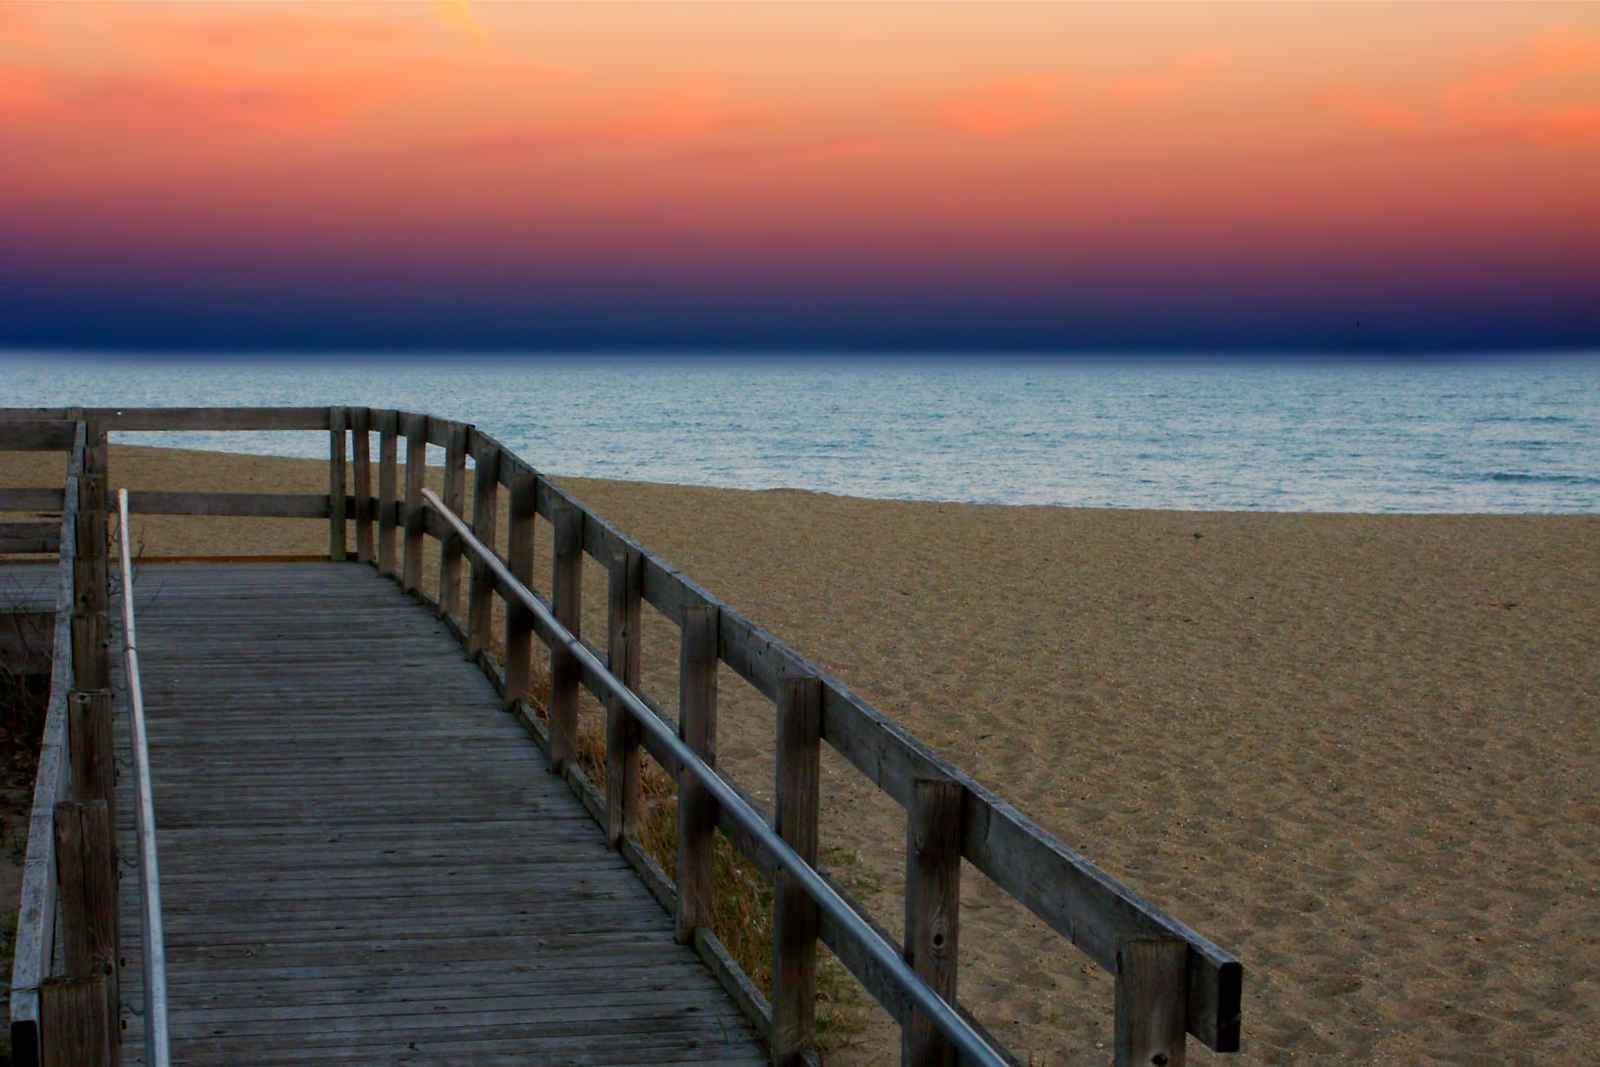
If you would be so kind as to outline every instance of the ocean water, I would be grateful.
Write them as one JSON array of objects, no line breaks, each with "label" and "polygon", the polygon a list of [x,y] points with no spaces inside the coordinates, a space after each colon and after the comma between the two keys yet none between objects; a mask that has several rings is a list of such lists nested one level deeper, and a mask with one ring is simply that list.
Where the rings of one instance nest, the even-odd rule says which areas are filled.
[{"label": "ocean water", "polygon": [[[798,357],[433,357],[427,360],[336,356],[274,360],[122,358],[13,353],[0,356],[0,405],[362,405],[411,409],[475,422],[547,473],[742,488],[794,487],[866,497],[1134,508],[1356,512],[1600,513],[1600,355],[1443,363],[981,359]],[[117,440],[297,456],[325,456],[327,435],[314,433],[117,434]]]}]

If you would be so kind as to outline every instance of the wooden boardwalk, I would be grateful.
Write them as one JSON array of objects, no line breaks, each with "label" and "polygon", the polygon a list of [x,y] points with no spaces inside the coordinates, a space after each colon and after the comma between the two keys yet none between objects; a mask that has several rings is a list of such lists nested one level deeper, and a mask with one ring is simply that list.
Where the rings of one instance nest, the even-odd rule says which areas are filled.
[{"label": "wooden boardwalk", "polygon": [[[135,601],[158,823],[174,1060],[188,1064],[363,1063],[764,1063],[757,1035],[692,949],[674,943],[673,923],[511,715],[441,621],[368,566],[353,563],[149,565],[138,572]],[[124,1063],[143,1062],[131,775],[122,774],[118,809],[122,880]],[[119,764],[127,761],[126,715],[119,707]]]}]

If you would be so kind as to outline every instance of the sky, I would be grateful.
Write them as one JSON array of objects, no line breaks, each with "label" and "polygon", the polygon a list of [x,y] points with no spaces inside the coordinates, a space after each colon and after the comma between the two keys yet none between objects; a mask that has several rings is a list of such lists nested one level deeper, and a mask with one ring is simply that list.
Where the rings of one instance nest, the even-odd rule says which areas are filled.
[{"label": "sky", "polygon": [[0,347],[165,350],[585,350],[1435,351],[1600,348],[1600,4],[1482,3],[775,3],[19,3],[0,0]]}]

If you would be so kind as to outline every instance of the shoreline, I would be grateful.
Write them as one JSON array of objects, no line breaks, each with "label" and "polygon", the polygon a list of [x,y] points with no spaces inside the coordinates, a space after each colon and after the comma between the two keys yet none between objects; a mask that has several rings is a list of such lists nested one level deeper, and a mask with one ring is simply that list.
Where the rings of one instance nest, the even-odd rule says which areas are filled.
[{"label": "shoreline", "polygon": [[[590,507],[811,660],[1103,869],[1244,960],[1244,1052],[1234,1063],[1382,1063],[1551,1060],[1600,1041],[1600,942],[1591,931],[1600,871],[1589,829],[1600,822],[1600,576],[1594,566],[1600,516],[1214,512],[873,500],[801,490],[735,490],[556,478]],[[1103,1056],[1111,1022],[1111,982],[1067,944],[975,875],[963,880],[962,1000],[1013,1049],[1047,1064]],[[904,814],[830,751],[824,751],[821,846],[880,923],[898,932]],[[112,446],[110,482],[142,488],[326,493],[326,461]],[[137,535],[153,553],[327,552],[325,521],[139,517]],[[772,707],[724,671],[718,765],[760,802],[771,798]],[[676,627],[645,610],[642,688],[664,707],[676,706]],[[859,1042],[829,1062],[874,1063],[895,1037],[877,1012]],[[604,633],[604,576],[591,561],[583,631]],[[541,519],[535,537],[535,584],[548,592],[550,529]],[[0,484],[49,480],[0,455]],[[1191,1042],[1195,1062],[1214,1060]]]}]

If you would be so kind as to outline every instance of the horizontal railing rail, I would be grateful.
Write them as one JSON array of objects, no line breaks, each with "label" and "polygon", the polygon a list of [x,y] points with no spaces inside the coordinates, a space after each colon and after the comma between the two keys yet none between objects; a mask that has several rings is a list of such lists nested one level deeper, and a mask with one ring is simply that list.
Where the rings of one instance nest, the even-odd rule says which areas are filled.
[{"label": "horizontal railing rail", "polygon": [[171,1061],[167,1003],[166,957],[148,734],[144,707],[136,631],[133,576],[130,554],[128,490],[118,491],[123,652],[130,711],[130,727],[139,874],[144,1016],[145,1063],[151,1067],[169,1067]]},{"label": "horizontal railing rail", "polygon": [[71,781],[68,735],[69,698],[75,686],[73,627],[78,547],[79,488],[86,448],[86,428],[79,422],[67,447],[70,451],[62,500],[50,688],[39,754],[23,871],[10,988],[12,1055],[21,1063],[38,1063],[40,1043],[40,989],[50,976],[57,935],[58,889],[54,826],[55,805],[67,796]]}]

